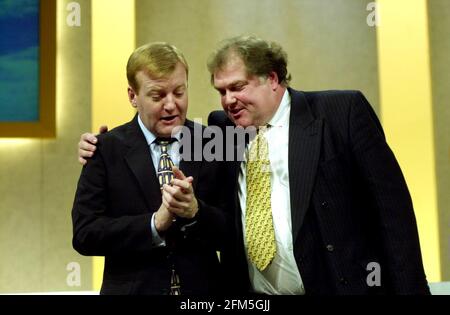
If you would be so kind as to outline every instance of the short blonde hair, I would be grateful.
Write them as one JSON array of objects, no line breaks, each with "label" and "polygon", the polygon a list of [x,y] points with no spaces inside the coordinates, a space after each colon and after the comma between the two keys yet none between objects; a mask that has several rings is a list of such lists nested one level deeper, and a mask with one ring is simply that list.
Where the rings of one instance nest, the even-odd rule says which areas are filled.
[{"label": "short blonde hair", "polygon": [[186,75],[188,75],[188,64],[183,54],[176,47],[165,42],[153,42],[137,48],[130,56],[127,63],[126,72],[129,85],[137,92],[139,91],[139,86],[136,79],[137,72],[144,71],[152,77],[158,79],[171,74],[175,70],[176,66],[179,62],[182,63],[186,71]]}]

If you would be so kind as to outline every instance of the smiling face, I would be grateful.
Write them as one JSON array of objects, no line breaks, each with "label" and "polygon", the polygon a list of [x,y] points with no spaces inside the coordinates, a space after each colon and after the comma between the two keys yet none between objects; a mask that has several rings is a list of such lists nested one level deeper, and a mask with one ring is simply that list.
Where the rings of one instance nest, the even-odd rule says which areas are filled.
[{"label": "smiling face", "polygon": [[136,107],[142,121],[149,131],[158,137],[170,137],[173,129],[185,123],[188,104],[187,75],[185,67],[179,62],[172,73],[161,78],[153,78],[146,72],[141,70],[137,72],[135,77],[139,87],[139,91],[134,91],[132,87],[128,87],[128,91],[129,99],[133,107]]},{"label": "smiling face", "polygon": [[245,64],[239,57],[236,56],[229,59],[226,64],[214,72],[213,79],[213,83],[216,90],[220,93],[222,106],[224,110],[230,118],[236,125],[244,127],[254,126],[257,127],[262,126],[268,123],[275,113],[280,103],[281,97],[280,91],[285,89],[278,82],[278,76],[273,72],[268,75],[267,79],[252,75],[247,75]]}]

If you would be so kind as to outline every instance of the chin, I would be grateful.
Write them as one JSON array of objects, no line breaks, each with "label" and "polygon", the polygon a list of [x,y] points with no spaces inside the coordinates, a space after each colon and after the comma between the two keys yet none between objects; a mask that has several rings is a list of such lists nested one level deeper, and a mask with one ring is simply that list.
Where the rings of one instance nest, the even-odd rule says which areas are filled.
[{"label": "chin", "polygon": [[239,119],[233,122],[236,124],[234,125],[239,126],[245,128],[249,127],[250,125],[251,127],[251,123],[248,120],[244,119]]},{"label": "chin", "polygon": [[159,128],[157,131],[158,136],[163,137],[170,137],[173,129],[174,129],[175,126],[166,126],[162,128]]},{"label": "chin", "polygon": [[176,128],[181,126],[183,125],[178,123],[170,126],[165,126],[159,130],[158,134],[161,136],[166,137],[170,137],[172,134],[172,132],[176,133],[177,132],[179,128]]}]

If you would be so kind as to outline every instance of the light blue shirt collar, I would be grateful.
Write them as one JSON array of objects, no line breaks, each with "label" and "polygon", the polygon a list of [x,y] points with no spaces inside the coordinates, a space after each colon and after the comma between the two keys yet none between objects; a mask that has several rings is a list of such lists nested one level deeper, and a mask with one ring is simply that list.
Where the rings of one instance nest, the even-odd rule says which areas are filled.
[{"label": "light blue shirt collar", "polygon": [[[149,145],[150,145],[154,142],[157,137],[150,131],[148,130],[142,121],[138,113],[138,123],[145,137],[148,144]],[[180,141],[181,134],[181,130],[174,135],[172,137],[177,139],[177,141]]]}]

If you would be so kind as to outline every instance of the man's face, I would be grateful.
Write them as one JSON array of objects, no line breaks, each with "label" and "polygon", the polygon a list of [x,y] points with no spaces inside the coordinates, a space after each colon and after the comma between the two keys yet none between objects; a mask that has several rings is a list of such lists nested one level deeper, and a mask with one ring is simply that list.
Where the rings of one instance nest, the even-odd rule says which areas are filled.
[{"label": "man's face", "polygon": [[172,131],[175,127],[183,125],[185,121],[188,104],[187,77],[185,67],[179,62],[174,71],[169,75],[163,78],[155,79],[151,78],[146,72],[142,71],[137,72],[136,77],[139,86],[139,90],[137,94],[130,86],[128,89],[129,99],[133,106],[137,108],[140,117],[145,126],[155,135],[161,137],[170,137]]},{"label": "man's face", "polygon": [[221,103],[225,112],[236,125],[244,127],[254,126],[257,127],[262,126],[269,122],[279,106],[279,102],[276,98],[274,93],[275,89],[279,86],[276,74],[272,74],[266,79],[255,76],[247,76],[245,64],[239,57],[231,57],[227,63],[220,69],[214,72],[213,81],[215,89],[221,94]]}]

